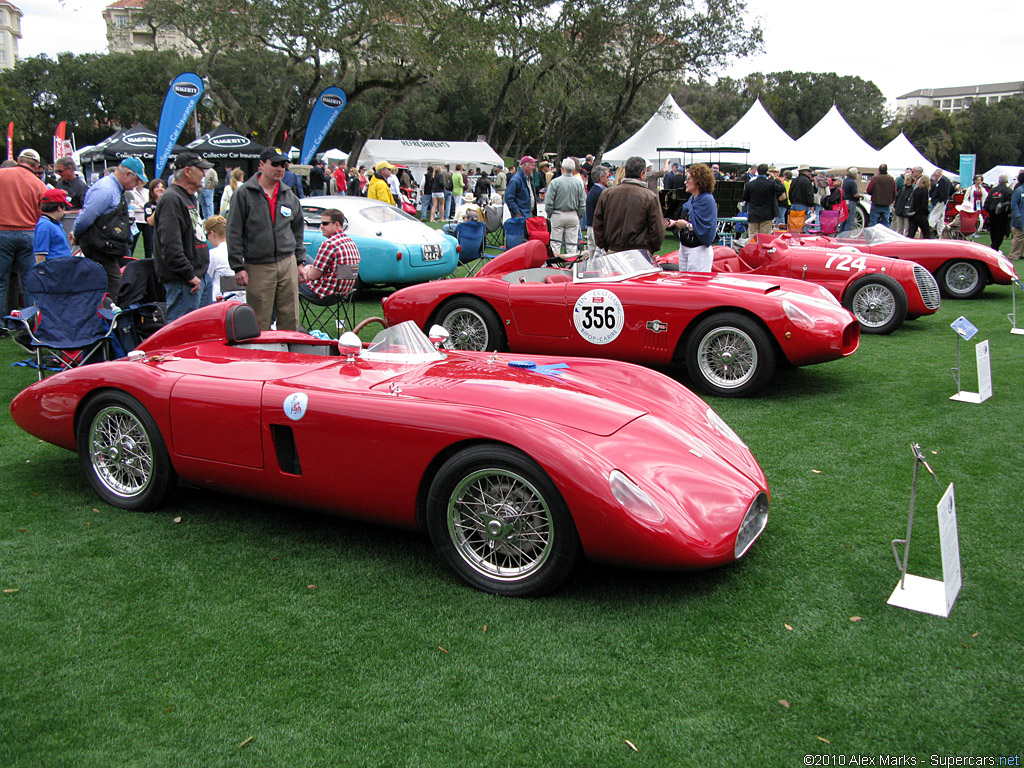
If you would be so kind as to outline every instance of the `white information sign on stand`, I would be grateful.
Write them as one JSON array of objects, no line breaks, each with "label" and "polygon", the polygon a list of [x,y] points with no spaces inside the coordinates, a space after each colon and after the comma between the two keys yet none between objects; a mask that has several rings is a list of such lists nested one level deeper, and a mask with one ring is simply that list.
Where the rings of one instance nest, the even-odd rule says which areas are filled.
[{"label": "white information sign on stand", "polygon": [[992,395],[991,365],[989,341],[985,340],[976,345],[976,358],[979,388],[979,392],[968,392],[961,390],[949,398],[952,400],[977,404],[989,399]]},{"label": "white information sign on stand", "polygon": [[[1017,328],[1017,321],[1016,298],[1016,292],[1011,290],[1013,301],[1013,312],[1007,316],[1012,325],[1010,332],[1011,334],[1020,335],[1024,335],[1024,328]],[[1012,282],[1014,287],[1024,291],[1024,284],[1022,284],[1020,280],[1015,278]]]},{"label": "white information sign on stand", "polygon": [[939,581],[906,574],[896,586],[888,601],[889,605],[939,616],[947,617],[958,595],[962,581],[956,515],[954,486],[951,482],[937,506],[937,511],[943,572],[943,580]]}]

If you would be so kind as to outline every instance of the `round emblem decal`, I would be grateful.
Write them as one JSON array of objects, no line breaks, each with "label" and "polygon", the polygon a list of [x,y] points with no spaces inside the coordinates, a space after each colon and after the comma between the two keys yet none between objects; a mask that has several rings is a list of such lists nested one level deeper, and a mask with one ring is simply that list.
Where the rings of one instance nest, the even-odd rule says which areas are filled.
[{"label": "round emblem decal", "polygon": [[308,396],[304,393],[292,393],[285,398],[283,408],[285,415],[293,421],[297,421],[303,418],[306,412],[308,403]]},{"label": "round emblem decal", "polygon": [[574,325],[578,333],[590,343],[603,345],[615,340],[621,331],[624,324],[624,312],[622,303],[612,291],[605,289],[593,289],[581,295],[575,304],[573,314]]}]

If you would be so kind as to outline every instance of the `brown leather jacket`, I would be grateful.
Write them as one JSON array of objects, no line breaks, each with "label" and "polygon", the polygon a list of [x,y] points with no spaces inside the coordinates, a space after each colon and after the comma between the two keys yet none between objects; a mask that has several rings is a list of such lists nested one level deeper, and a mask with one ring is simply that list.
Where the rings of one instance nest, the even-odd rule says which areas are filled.
[{"label": "brown leather jacket", "polygon": [[633,249],[645,249],[654,254],[660,249],[665,235],[664,218],[657,193],[653,192],[640,179],[624,179],[621,183],[604,191],[598,199],[593,221],[595,242],[597,246],[611,252]]}]

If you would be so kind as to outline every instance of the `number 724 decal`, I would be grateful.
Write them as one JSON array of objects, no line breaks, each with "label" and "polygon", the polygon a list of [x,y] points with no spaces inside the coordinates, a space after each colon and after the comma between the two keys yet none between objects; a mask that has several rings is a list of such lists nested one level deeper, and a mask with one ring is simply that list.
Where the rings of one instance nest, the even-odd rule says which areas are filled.
[{"label": "number 724 decal", "polygon": [[839,271],[859,271],[867,268],[866,257],[862,255],[856,258],[849,254],[838,254],[829,257],[825,265],[826,269],[835,269]]}]

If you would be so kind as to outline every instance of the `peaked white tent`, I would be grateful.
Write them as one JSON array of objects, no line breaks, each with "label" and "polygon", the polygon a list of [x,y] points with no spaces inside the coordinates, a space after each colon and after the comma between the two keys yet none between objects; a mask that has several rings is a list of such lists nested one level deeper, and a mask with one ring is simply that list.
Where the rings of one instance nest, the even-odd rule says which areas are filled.
[{"label": "peaked white tent", "polygon": [[673,147],[690,147],[700,145],[715,145],[715,140],[698,126],[678,105],[670,93],[655,113],[635,134],[621,144],[605,152],[602,159],[617,165],[624,163],[629,157],[638,156],[645,158],[654,165],[658,165],[659,157],[658,148]]},{"label": "peaked white tent", "polygon": [[356,163],[365,166],[369,169],[378,162],[385,160],[392,163],[408,166],[417,180],[422,180],[428,166],[449,163],[453,170],[456,164],[485,167],[489,171],[494,167],[502,167],[504,163],[503,158],[494,151],[485,141],[433,141],[411,140],[367,140]]},{"label": "peaked white tent", "polygon": [[1020,166],[996,165],[982,175],[985,183],[993,186],[997,184],[999,176],[1003,174],[1007,175],[1009,179],[1009,183],[1011,188],[1015,185],[1018,175],[1024,168]]},{"label": "peaked white tent", "polygon": [[778,125],[768,113],[758,98],[740,120],[718,139],[717,144],[739,146],[748,145],[750,149],[749,159],[752,164],[766,163],[779,167],[796,165],[800,161],[794,150],[795,141]]},{"label": "peaked white tent", "polygon": [[794,143],[795,162],[821,167],[855,166],[860,167],[876,167],[879,163],[879,153],[859,136],[845,120],[834,104],[822,119]]},{"label": "peaked white tent", "polygon": [[926,175],[931,175],[938,166],[927,160],[902,132],[878,152],[879,162],[887,164],[891,175],[900,174],[907,168],[912,168],[916,166],[922,166]]}]

